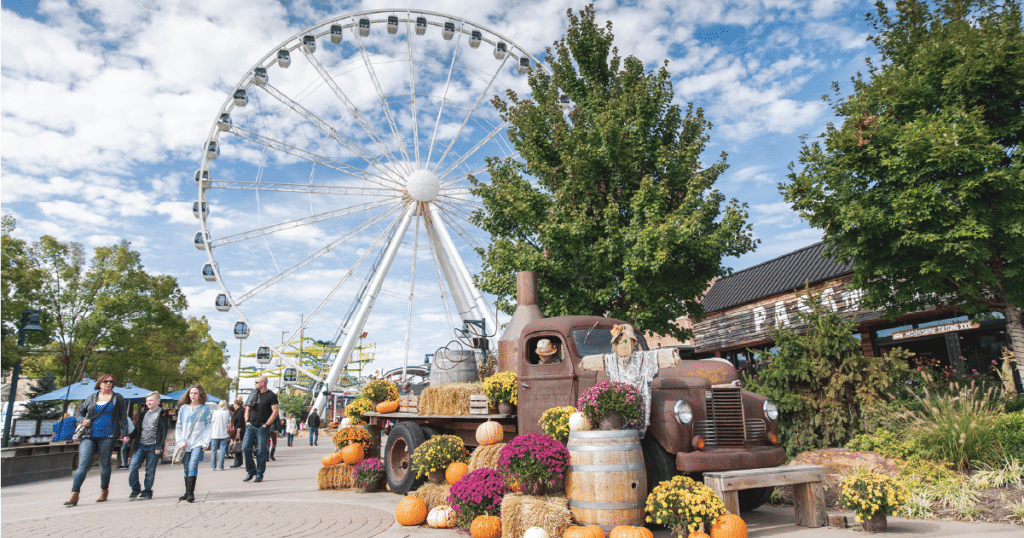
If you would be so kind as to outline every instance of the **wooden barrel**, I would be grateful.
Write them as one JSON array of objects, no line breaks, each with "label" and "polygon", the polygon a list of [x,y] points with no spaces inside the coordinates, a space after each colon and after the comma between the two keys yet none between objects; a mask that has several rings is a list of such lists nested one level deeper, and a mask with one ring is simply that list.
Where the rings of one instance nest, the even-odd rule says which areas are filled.
[{"label": "wooden barrel", "polygon": [[570,468],[566,480],[566,494],[569,506],[576,520],[584,525],[595,524],[607,531],[618,525],[642,526],[645,520],[646,474],[643,456],[637,430],[597,430],[593,431],[570,431],[567,447],[570,454]]}]

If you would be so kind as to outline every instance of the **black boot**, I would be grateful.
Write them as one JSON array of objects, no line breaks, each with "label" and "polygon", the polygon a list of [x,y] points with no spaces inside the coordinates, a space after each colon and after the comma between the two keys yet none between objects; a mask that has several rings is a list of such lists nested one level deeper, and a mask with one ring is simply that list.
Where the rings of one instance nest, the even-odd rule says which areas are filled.
[{"label": "black boot", "polygon": [[177,499],[180,501],[183,501],[187,500],[189,492],[190,477],[185,476],[187,477],[184,477],[185,487],[185,493]]},{"label": "black boot", "polygon": [[232,468],[238,468],[242,466],[243,462],[242,453],[239,452],[234,454],[234,463],[229,467]]},{"label": "black boot", "polygon": [[195,501],[194,492],[197,476],[186,477],[186,498],[187,502],[191,503]]},{"label": "black boot", "polygon": [[270,450],[269,459],[272,461],[276,461],[276,459],[274,456],[276,449],[276,447]]}]

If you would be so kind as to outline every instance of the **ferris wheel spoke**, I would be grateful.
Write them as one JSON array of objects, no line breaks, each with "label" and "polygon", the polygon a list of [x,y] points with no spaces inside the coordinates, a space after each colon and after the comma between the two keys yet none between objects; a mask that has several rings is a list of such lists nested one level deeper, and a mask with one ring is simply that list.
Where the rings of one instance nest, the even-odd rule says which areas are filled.
[{"label": "ferris wheel spoke", "polygon": [[445,190],[451,186],[467,180],[469,176],[475,176],[480,173],[487,170],[489,165],[485,164],[463,173],[453,175],[450,179],[441,182],[440,189]]},{"label": "ferris wheel spoke", "polygon": [[275,284],[284,278],[326,254],[335,248],[357,236],[358,234],[398,211],[400,208],[397,207],[393,209],[376,216],[344,235],[334,240],[327,245],[312,253],[302,260],[280,272],[234,301],[235,306],[239,305]]},{"label": "ferris wheel spoke", "polygon": [[370,124],[354,104],[341,89],[336,82],[312,53],[304,51],[304,55],[335,95],[349,111],[356,120],[371,139],[377,146],[381,154],[385,156],[390,164],[397,170],[401,169],[399,161],[380,137],[376,130]]},{"label": "ferris wheel spoke", "polygon": [[210,241],[210,247],[215,248],[227,244],[268,235],[277,232],[327,220],[346,216],[360,212],[395,204],[395,201],[385,201],[367,202],[336,210],[326,212],[251,230],[214,239]]},{"label": "ferris wheel spoke", "polygon": [[336,141],[342,146],[361,158],[369,165],[374,167],[386,177],[389,170],[381,167],[379,161],[367,152],[359,145],[330,126],[327,122],[272,86],[268,82],[260,86],[264,91],[297,113],[324,133]]},{"label": "ferris wheel spoke", "polygon": [[454,229],[456,234],[469,244],[475,248],[483,248],[477,240],[467,233],[465,227],[458,221],[461,220],[468,222],[468,219],[456,219],[454,215],[446,211],[438,211],[437,214],[450,228]]},{"label": "ferris wheel spoke", "polygon": [[456,161],[449,166],[445,171],[438,175],[439,177],[444,178],[456,168],[465,162],[466,160],[503,130],[508,123],[507,122],[503,122],[494,129],[475,144],[469,151],[464,154]]},{"label": "ferris wheel spoke", "polygon": [[460,49],[461,43],[462,32],[460,32],[456,42],[454,49],[453,47],[452,55],[448,70],[444,91],[443,91],[433,132],[431,137],[426,164],[429,165],[433,151],[438,130],[441,123],[442,114],[444,110],[448,92],[451,84],[451,80],[458,53]]},{"label": "ferris wheel spoke", "polygon": [[[442,155],[438,160],[433,172],[437,171],[458,140],[461,135],[463,130],[473,116],[477,108],[487,94],[497,77],[501,72],[505,64],[511,55],[511,53],[503,58],[498,68],[492,76],[487,85],[481,92],[477,99],[465,117],[462,123],[454,136]],[[448,168],[445,173],[440,174],[441,177],[445,176],[455,165]],[[508,123],[503,122],[502,126]],[[464,154],[463,158],[467,157]]]},{"label": "ferris wheel spoke", "polygon": [[335,170],[360,180],[368,181],[384,187],[380,180],[389,183],[394,183],[392,179],[374,175],[346,164],[338,162],[301,148],[282,142],[233,125],[229,131],[237,136],[263,146],[268,149],[273,149]]},{"label": "ferris wheel spoke", "polygon": [[280,183],[267,182],[224,180],[209,181],[209,189],[266,191],[289,192],[307,194],[317,194],[351,196],[391,197],[397,197],[395,189],[384,187],[352,187],[329,185]]},{"label": "ferris wheel spoke", "polygon": [[419,230],[420,220],[417,219],[414,234],[410,274],[410,283],[408,299],[405,345],[404,348],[405,352],[403,362],[403,378],[404,376],[404,370],[408,365],[411,330],[411,323],[413,311],[413,306],[416,276],[417,248],[419,240]]},{"label": "ferris wheel spoke", "polygon": [[420,167],[420,148],[418,128],[418,118],[416,92],[416,85],[413,56],[412,47],[412,26],[411,22],[412,18],[407,11],[406,30],[406,35],[408,55],[408,61],[410,85],[410,95],[412,118],[413,139],[416,169]]},{"label": "ferris wheel spoke", "polygon": [[445,202],[435,200],[439,208],[443,208],[444,210],[452,213],[467,221],[471,221],[472,215],[472,211],[482,208],[482,205],[470,203],[463,203],[447,201]]},{"label": "ferris wheel spoke", "polygon": [[[404,162],[409,163],[409,158],[405,150],[404,138],[401,135],[387,101],[376,74],[375,70],[360,36],[355,31],[356,41],[364,61],[364,64],[371,79],[382,107],[385,116],[393,134]],[[408,173],[412,171],[407,166],[404,170]]]}]

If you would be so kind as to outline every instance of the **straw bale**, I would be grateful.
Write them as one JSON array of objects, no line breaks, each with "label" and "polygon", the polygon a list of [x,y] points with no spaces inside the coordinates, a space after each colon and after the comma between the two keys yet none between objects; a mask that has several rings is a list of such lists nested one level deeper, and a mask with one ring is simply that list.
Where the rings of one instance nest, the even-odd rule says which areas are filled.
[{"label": "straw bale", "polygon": [[509,493],[504,496],[501,504],[502,538],[521,538],[526,530],[532,527],[539,527],[545,530],[549,536],[560,537],[572,523],[571,513],[568,507],[567,497],[561,496],[532,496],[515,493]]},{"label": "straw bale", "polygon": [[419,398],[419,405],[418,414],[423,415],[470,415],[470,409],[469,396],[475,394],[483,394],[482,383],[449,383],[435,387],[428,387],[424,389]]},{"label": "straw bale", "polygon": [[496,444],[476,447],[473,452],[469,464],[469,471],[473,471],[482,468],[487,468],[494,469],[499,457],[499,452],[507,443],[498,443]]},{"label": "straw bale", "polygon": [[447,506],[450,492],[451,486],[447,484],[438,484],[426,483],[410,494],[414,496],[423,499],[427,506],[428,512],[438,506]]},{"label": "straw bale", "polygon": [[318,489],[323,490],[332,490],[349,489],[353,487],[354,481],[352,475],[352,466],[342,463],[327,467],[321,467],[317,476],[317,481]]}]

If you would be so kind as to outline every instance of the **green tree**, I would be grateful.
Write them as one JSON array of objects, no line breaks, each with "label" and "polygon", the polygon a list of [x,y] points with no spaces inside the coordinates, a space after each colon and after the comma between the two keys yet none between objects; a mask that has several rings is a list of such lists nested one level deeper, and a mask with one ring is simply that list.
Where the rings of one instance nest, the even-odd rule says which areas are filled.
[{"label": "green tree", "polygon": [[173,276],[150,276],[144,270],[138,253],[131,250],[128,241],[116,245],[96,248],[92,262],[86,265],[84,248],[78,243],[63,243],[45,235],[32,248],[32,256],[42,272],[36,305],[43,311],[43,326],[52,336],[53,342],[49,348],[55,354],[64,386],[78,379],[84,374],[96,372],[93,363],[99,349],[113,356],[119,352],[132,350],[140,337],[159,327],[180,327],[181,313],[188,305]]},{"label": "green tree", "polygon": [[209,324],[205,317],[200,318],[190,317],[188,321],[188,331],[186,338],[190,345],[191,349],[181,365],[184,387],[196,383],[202,384],[208,394],[212,394],[222,399],[226,399],[233,379],[227,377],[223,367],[230,358],[226,343],[215,341],[209,332]]},{"label": "green tree", "polygon": [[282,412],[296,416],[296,420],[300,420],[305,411],[307,395],[303,393],[286,393],[283,389],[278,393],[279,402],[279,406]]},{"label": "green tree", "polygon": [[[711,278],[728,274],[721,257],[742,255],[755,247],[742,205],[732,199],[724,209],[725,196],[711,187],[726,168],[724,152],[720,161],[704,167],[699,158],[709,138],[702,110],[674,105],[671,78],[666,66],[650,72],[636,56],[622,60],[614,47],[610,21],[603,29],[595,25],[593,5],[574,15],[570,9],[568,35],[548,50],[552,77],[537,69],[528,77],[533,97],[525,101],[509,90],[506,101],[497,97],[493,102],[502,118],[509,123],[508,135],[522,159],[488,159],[490,184],[473,180],[473,191],[482,198],[484,209],[474,214],[474,222],[491,235],[491,244],[483,251],[483,269],[476,279],[482,289],[498,296],[502,311],[511,312],[510,298],[515,296],[515,272],[523,270],[536,271],[544,315],[597,314],[627,319],[644,329],[685,338],[687,332],[671,322],[682,316],[703,317],[699,299]],[[573,104],[567,114],[559,106],[563,92]]]},{"label": "green tree", "polygon": [[[808,291],[806,304],[812,305],[812,312],[798,312],[794,329],[777,326],[769,330],[775,346],[757,366],[757,374],[747,379],[746,389],[767,396],[777,404],[780,414],[779,422],[781,439],[790,456],[818,448],[843,446],[856,435],[872,429],[889,399],[887,395],[908,373],[907,358],[911,355],[899,348],[882,357],[866,357],[862,351],[860,341],[852,335],[858,330],[855,321],[844,319],[821,304],[820,296],[814,296]],[[805,333],[793,330],[806,324]]]},{"label": "green tree", "polygon": [[779,186],[787,201],[813,226],[822,229],[829,256],[855,262],[854,286],[865,291],[864,305],[884,309],[889,317],[920,310],[933,305],[954,307],[969,313],[996,311],[1004,316],[1019,370],[1024,374],[1024,334],[1019,310],[1024,301],[1024,156],[1020,143],[1024,125],[1024,46],[1018,0],[939,0],[935,2],[899,0],[894,14],[878,1],[872,40],[883,59],[879,67],[868,61],[868,80],[859,74],[852,79],[854,94],[842,99],[835,84],[835,98],[830,100],[836,116],[843,119],[841,126],[829,125],[820,142],[802,146],[799,172],[792,165],[788,183]]},{"label": "green tree", "polygon": [[[0,285],[2,285],[2,323],[0,327],[2,334],[2,350],[0,354],[2,358],[2,369],[6,371],[23,355],[23,351],[17,348],[18,335],[17,334],[22,312],[25,308],[36,308],[37,304],[39,281],[41,274],[26,242],[12,236],[17,223],[13,215],[6,214],[2,216],[2,265],[0,265]],[[44,345],[48,338],[44,331],[31,331],[26,334],[26,343],[35,346]]]},{"label": "green tree", "polygon": [[[60,418],[62,414],[63,400],[53,400],[55,401],[31,402],[25,403],[25,417],[32,419],[49,419]],[[56,377],[49,371],[47,374],[37,380],[35,387],[27,392],[29,399],[51,392],[57,389]]]}]

